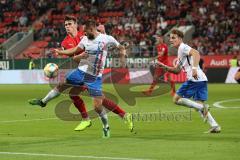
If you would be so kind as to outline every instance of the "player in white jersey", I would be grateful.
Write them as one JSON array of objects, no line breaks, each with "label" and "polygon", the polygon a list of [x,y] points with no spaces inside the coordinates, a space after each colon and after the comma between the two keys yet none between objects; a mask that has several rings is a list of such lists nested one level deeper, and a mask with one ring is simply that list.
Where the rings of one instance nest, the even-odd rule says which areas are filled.
[{"label": "player in white jersey", "polygon": [[120,50],[120,54],[123,59],[126,53],[124,46],[120,45],[118,41],[110,35],[102,34],[99,32],[97,30],[95,21],[91,20],[88,20],[85,25],[85,34],[86,34],[75,48],[73,48],[66,50],[61,50],[55,49],[55,53],[62,55],[72,55],[80,51],[84,50],[84,53],[76,56],[75,59],[80,59],[80,62],[78,68],[69,73],[66,78],[67,83],[74,85],[87,85],[89,94],[93,97],[93,103],[95,110],[99,115],[104,125],[103,129],[105,137],[109,137],[109,128],[107,115],[102,105],[103,96],[102,91],[102,75],[104,67],[107,54],[107,45],[113,44]]},{"label": "player in white jersey", "polygon": [[[208,112],[208,105],[203,102],[207,100],[208,96],[207,81],[208,81],[206,76],[199,66],[200,55],[198,51],[192,48],[183,42],[183,33],[180,31],[175,29],[171,31],[170,38],[170,42],[172,46],[178,49],[178,62],[176,66],[174,67],[167,66],[162,63],[158,63],[159,65],[167,71],[170,72],[177,74],[183,69],[186,72],[187,76],[187,81],[184,83],[182,85],[176,93],[173,99],[174,103],[178,105],[181,105],[196,109],[201,115],[210,125],[211,127],[208,133],[218,133],[222,130],[221,129],[217,122],[215,121],[210,112]],[[193,100],[189,99],[193,97]]]}]

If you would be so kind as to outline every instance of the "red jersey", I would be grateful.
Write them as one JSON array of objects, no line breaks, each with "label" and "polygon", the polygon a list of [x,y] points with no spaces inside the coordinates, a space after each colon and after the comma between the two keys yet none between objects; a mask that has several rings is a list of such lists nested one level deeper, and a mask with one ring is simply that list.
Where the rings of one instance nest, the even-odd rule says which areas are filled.
[{"label": "red jersey", "polygon": [[84,32],[80,31],[79,31],[75,37],[72,37],[69,35],[68,34],[62,42],[61,45],[64,49],[69,49],[75,47],[76,47],[83,37],[85,35]]},{"label": "red jersey", "polygon": [[[168,62],[168,48],[166,44],[164,42],[163,44],[159,44],[156,46],[158,54],[159,58],[158,56],[158,61],[164,63],[162,64],[166,64],[167,66]],[[162,53],[163,51],[163,55],[159,55]]]}]

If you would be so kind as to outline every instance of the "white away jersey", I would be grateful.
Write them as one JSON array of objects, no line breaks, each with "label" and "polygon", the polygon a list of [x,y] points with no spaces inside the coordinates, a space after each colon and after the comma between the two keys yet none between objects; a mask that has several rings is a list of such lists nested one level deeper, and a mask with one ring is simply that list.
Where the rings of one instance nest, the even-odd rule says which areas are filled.
[{"label": "white away jersey", "polygon": [[119,43],[114,37],[104,34],[99,34],[94,40],[90,40],[86,37],[88,36],[84,36],[80,42],[79,41],[78,47],[84,49],[88,54],[88,58],[84,59],[81,59],[81,60],[78,67],[81,70],[89,74],[96,76],[102,76],[103,71],[107,54],[107,45],[112,44],[113,44],[118,47]]},{"label": "white away jersey", "polygon": [[205,74],[201,69],[198,65],[197,72],[198,78],[197,80],[192,77],[192,71],[193,61],[192,56],[189,56],[189,53],[192,48],[186,44],[182,43],[181,43],[178,49],[178,65],[180,65],[184,70],[187,74],[187,78],[188,80],[196,82],[201,81],[207,81],[207,78]]}]

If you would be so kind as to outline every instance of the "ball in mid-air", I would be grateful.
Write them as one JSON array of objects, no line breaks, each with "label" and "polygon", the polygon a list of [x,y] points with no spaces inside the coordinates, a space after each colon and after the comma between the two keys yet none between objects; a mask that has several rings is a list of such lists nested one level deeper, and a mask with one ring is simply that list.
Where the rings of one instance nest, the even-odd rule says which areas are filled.
[{"label": "ball in mid-air", "polygon": [[54,63],[48,63],[44,68],[44,75],[49,78],[53,78],[57,76],[58,74],[58,65]]}]

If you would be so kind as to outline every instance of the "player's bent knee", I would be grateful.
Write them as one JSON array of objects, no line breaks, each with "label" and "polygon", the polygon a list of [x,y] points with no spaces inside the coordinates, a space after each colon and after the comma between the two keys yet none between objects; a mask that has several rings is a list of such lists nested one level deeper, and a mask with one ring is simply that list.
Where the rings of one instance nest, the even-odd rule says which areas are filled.
[{"label": "player's bent knee", "polygon": [[93,103],[94,101],[94,107],[97,108],[102,106],[102,97],[98,97],[96,98],[95,96]]},{"label": "player's bent knee", "polygon": [[178,105],[178,101],[181,97],[176,94],[175,94],[173,98],[173,102]]}]

